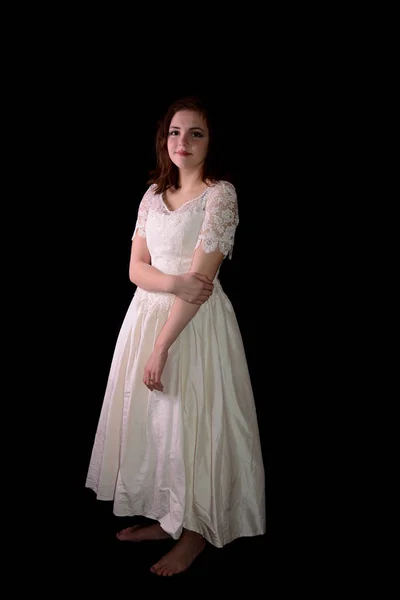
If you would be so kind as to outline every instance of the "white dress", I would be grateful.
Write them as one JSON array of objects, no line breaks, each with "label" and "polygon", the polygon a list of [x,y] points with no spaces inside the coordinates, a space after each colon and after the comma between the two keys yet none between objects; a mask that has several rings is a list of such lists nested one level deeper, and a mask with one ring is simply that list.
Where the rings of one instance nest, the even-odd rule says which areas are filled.
[{"label": "white dress", "polygon": [[[176,539],[181,535],[183,527],[200,533],[214,546],[221,547],[239,537],[265,534],[265,490],[264,471],[254,399],[241,335],[233,308],[216,275],[213,294],[201,307],[171,347],[162,376],[164,392],[151,391],[143,384],[143,372],[158,334],[166,321],[174,299],[173,294],[148,292],[137,288],[122,325],[116,345],[87,475],[86,486],[94,490],[99,500],[113,501],[113,513],[118,516],[142,515],[159,521],[163,529]],[[141,201],[134,233],[146,238],[152,265],[167,274],[181,274],[190,270],[194,250],[201,244],[205,252],[220,251],[231,257],[235,232],[239,220],[236,193],[232,184],[222,180],[174,211],[169,211],[161,196],[154,193],[154,186],[150,186]]]}]

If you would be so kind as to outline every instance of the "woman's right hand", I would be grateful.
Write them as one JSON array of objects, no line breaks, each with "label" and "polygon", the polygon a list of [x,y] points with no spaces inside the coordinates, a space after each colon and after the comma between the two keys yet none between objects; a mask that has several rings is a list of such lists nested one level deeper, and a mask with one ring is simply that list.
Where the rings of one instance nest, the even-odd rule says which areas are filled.
[{"label": "woman's right hand", "polygon": [[189,272],[184,274],[175,276],[174,287],[173,293],[184,301],[200,305],[204,303],[211,296],[213,289],[213,283],[209,280],[207,276],[194,272]]}]

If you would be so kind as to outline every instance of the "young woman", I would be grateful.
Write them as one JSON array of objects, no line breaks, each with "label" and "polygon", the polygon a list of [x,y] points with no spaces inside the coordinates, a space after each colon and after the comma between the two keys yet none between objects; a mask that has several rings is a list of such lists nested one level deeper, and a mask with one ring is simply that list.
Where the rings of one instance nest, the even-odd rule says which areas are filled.
[{"label": "young woman", "polygon": [[264,471],[254,399],[241,335],[233,308],[218,279],[219,267],[226,256],[231,257],[238,217],[237,195],[233,185],[219,176],[216,145],[207,112],[197,99],[184,99],[172,104],[160,125],[156,139],[157,167],[140,204],[132,244],[129,272],[131,280],[137,287],[117,340],[85,485],[95,491],[98,499],[112,501],[116,516],[145,516],[157,522],[149,526],[134,526],[117,533],[118,540],[135,542],[172,537],[177,541],[172,550],[150,568],[155,574],[169,576],[186,570],[203,550],[206,542],[221,547],[239,537],[259,535],[265,533]]}]

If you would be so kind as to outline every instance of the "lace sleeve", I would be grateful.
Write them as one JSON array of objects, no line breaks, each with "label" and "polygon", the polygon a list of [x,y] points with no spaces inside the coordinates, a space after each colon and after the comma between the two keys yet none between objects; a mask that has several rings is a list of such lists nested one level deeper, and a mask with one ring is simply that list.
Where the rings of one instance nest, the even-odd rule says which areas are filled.
[{"label": "lace sleeve", "polygon": [[201,244],[204,251],[208,253],[218,250],[231,259],[234,242],[235,231],[239,222],[236,190],[233,185],[227,182],[221,182],[210,192],[205,209],[206,213],[199,236],[197,241],[196,248]]},{"label": "lace sleeve", "polygon": [[146,238],[146,233],[145,231],[148,213],[153,198],[153,194],[152,190],[153,186],[150,186],[143,196],[139,206],[138,211],[137,219],[135,227],[134,232],[131,239],[133,240],[137,231],[141,238]]}]

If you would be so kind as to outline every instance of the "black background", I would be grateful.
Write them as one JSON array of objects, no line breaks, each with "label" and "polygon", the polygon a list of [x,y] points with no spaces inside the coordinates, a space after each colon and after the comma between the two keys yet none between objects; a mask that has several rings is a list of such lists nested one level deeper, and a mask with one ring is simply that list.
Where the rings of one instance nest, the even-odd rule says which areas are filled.
[{"label": "black background", "polygon": [[[303,382],[309,376],[307,313],[319,299],[308,294],[308,284],[318,273],[310,271],[308,258],[313,251],[308,233],[313,193],[310,176],[315,149],[306,142],[303,103],[292,99],[300,90],[295,82],[280,86],[281,78],[260,71],[256,79],[244,71],[219,74],[214,80],[199,73],[185,81],[166,72],[162,77],[152,71],[136,73],[133,66],[86,53],[58,62],[55,77],[49,69],[34,90],[41,102],[40,119],[32,124],[30,185],[36,191],[27,211],[35,221],[36,245],[27,251],[27,258],[35,267],[23,282],[30,302],[30,326],[36,328],[29,345],[35,401],[24,410],[34,442],[29,488],[37,490],[34,501],[22,501],[24,514],[36,513],[33,529],[47,532],[52,556],[60,566],[67,567],[66,548],[73,548],[73,573],[85,570],[89,556],[100,560],[99,565],[131,565],[133,575],[148,575],[148,554],[131,546],[121,551],[114,534],[121,526],[108,503],[99,503],[84,484],[116,337],[135,289],[128,276],[130,245],[139,203],[147,185],[148,172],[155,166],[154,143],[156,123],[170,103],[184,94],[206,94],[220,115],[238,196],[240,220],[232,260],[223,262],[220,280],[234,307],[242,334],[255,397],[266,473],[268,532],[261,540],[242,540],[202,561],[193,574],[229,573],[233,564],[250,575],[264,566],[264,556],[269,555],[272,531],[272,450],[274,442],[282,445],[282,431],[299,413],[298,399],[312,392]],[[279,412],[290,418],[283,427]]]}]

